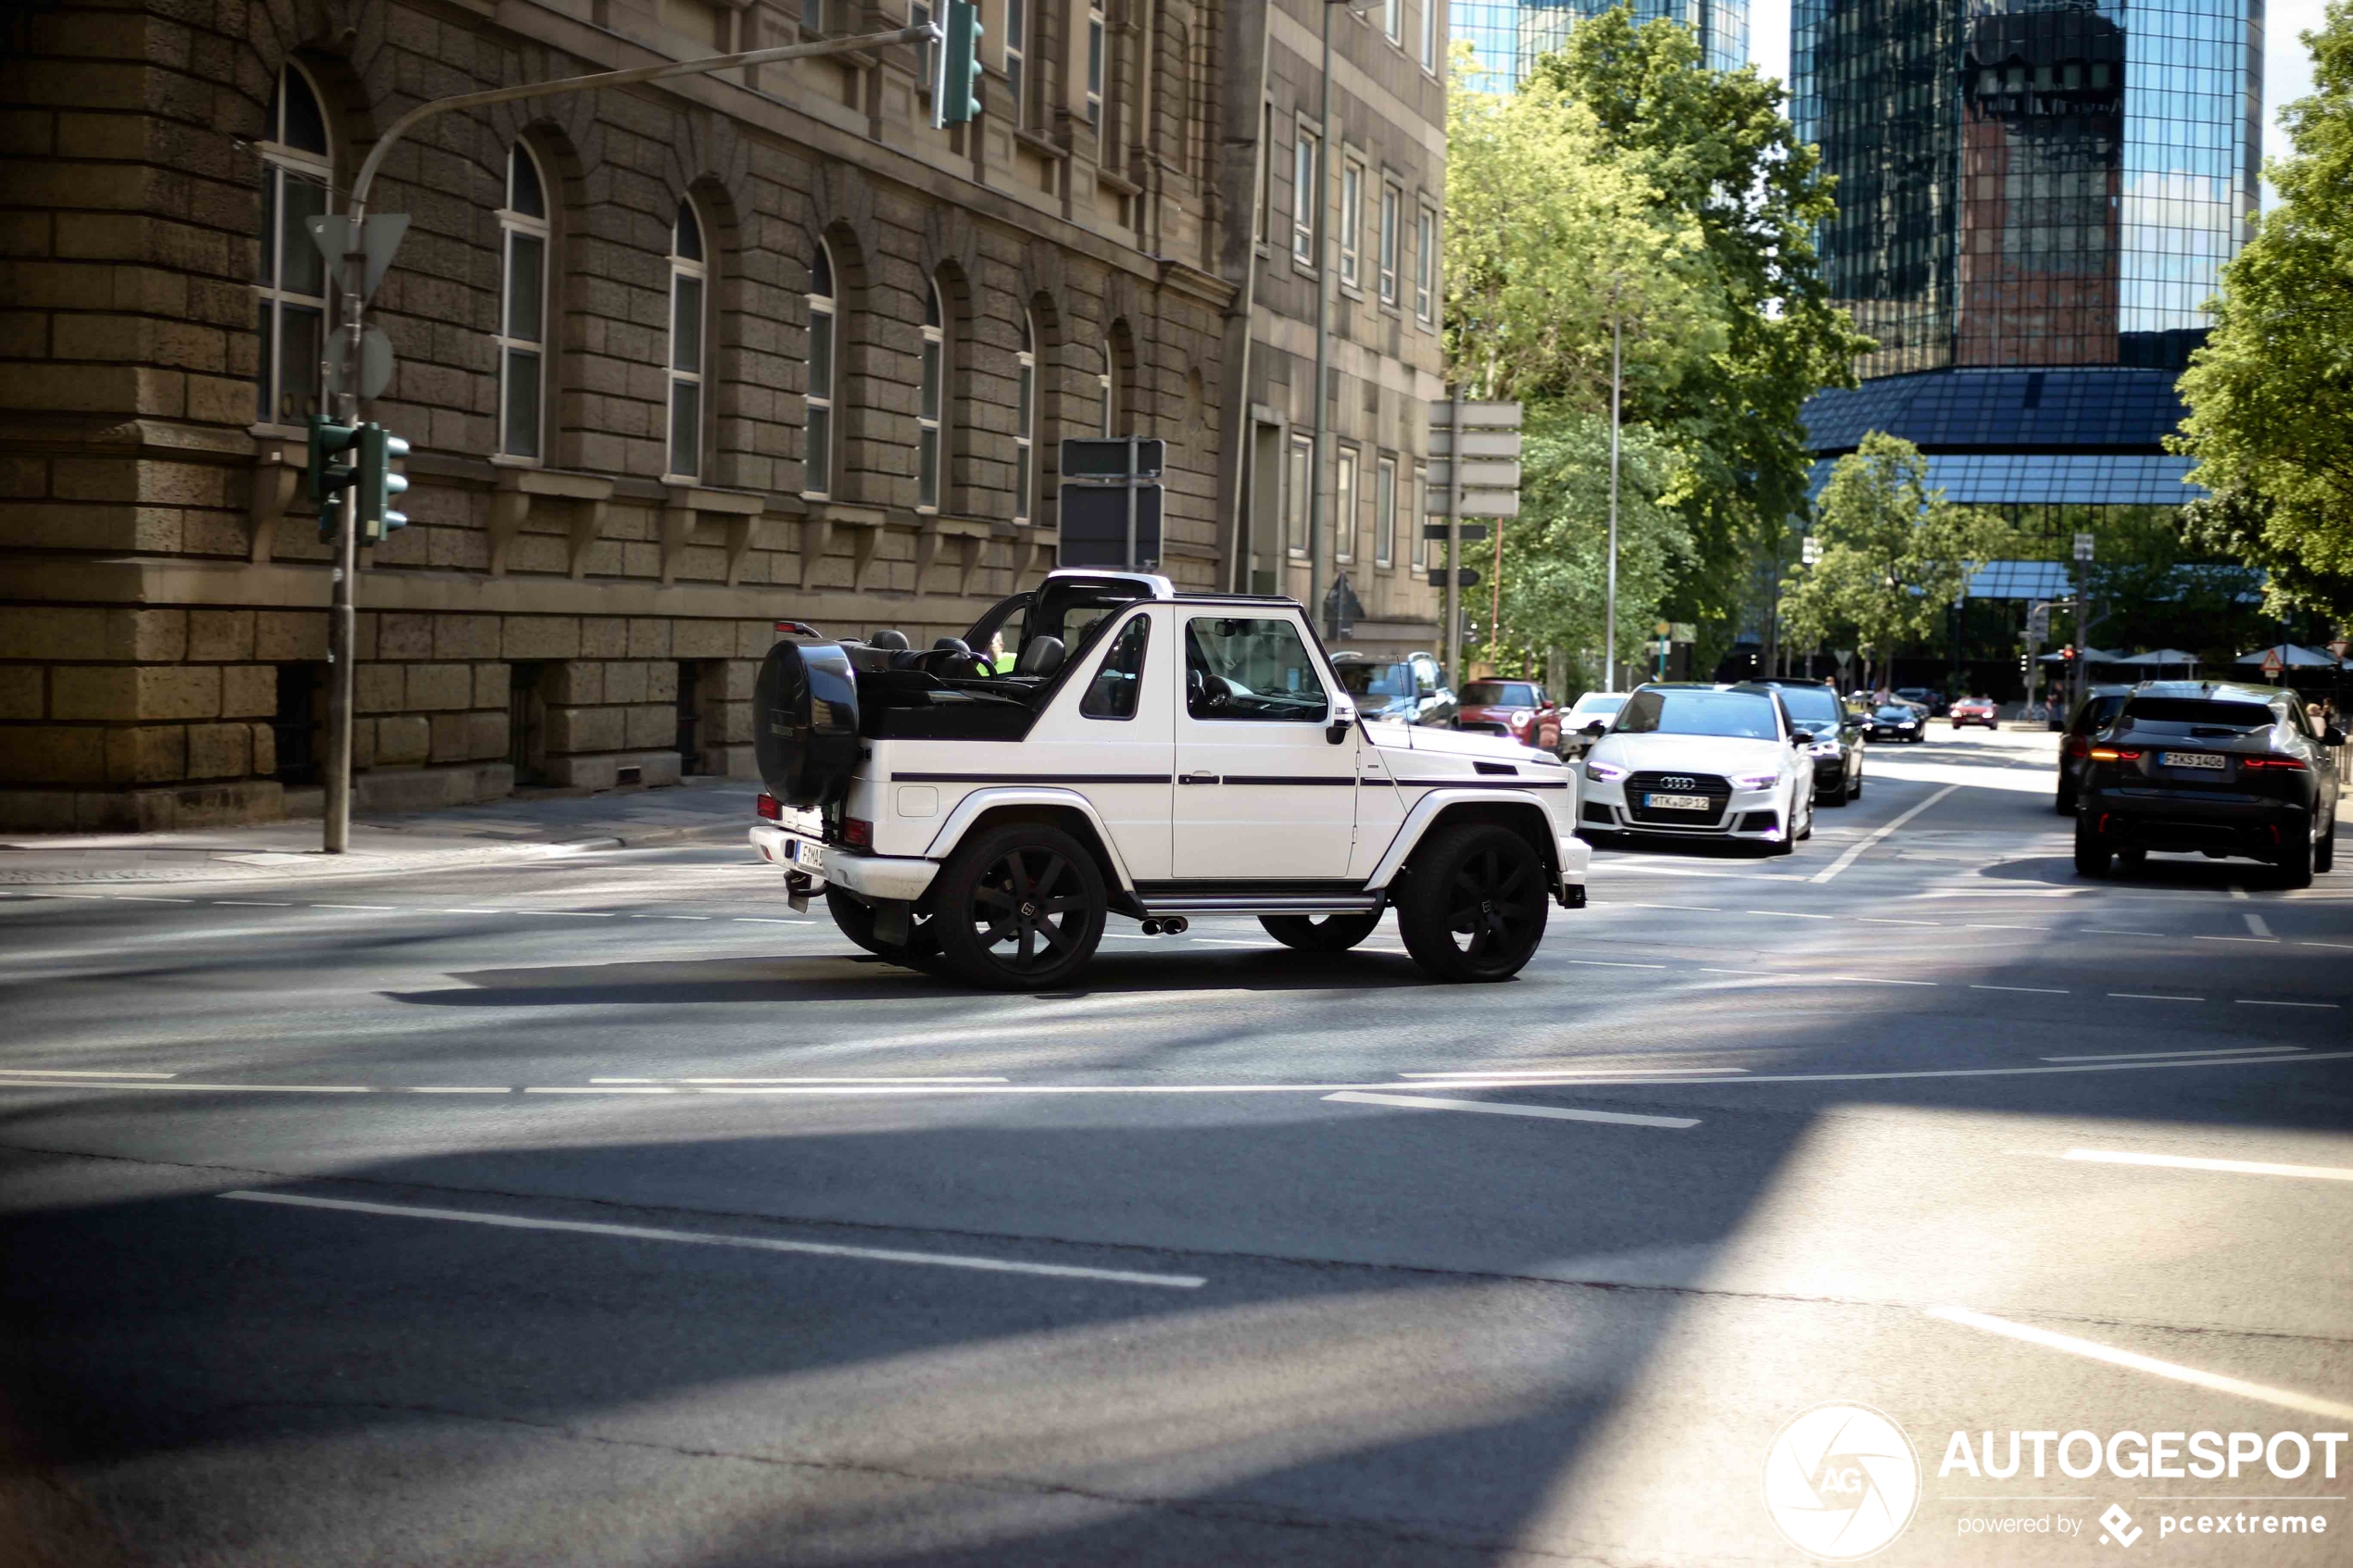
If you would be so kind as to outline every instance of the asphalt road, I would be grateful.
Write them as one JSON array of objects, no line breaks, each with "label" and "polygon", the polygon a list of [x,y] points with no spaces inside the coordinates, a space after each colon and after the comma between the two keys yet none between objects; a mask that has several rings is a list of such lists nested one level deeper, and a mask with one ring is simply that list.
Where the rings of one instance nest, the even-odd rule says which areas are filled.
[{"label": "asphalt road", "polygon": [[[2201,1562],[2346,1562],[2353,1526],[2353,872],[2282,894],[2246,863],[2161,859],[2133,880],[2079,882],[2050,796],[2047,736],[1876,747],[1869,792],[1785,859],[1612,850],[1518,981],[1483,989],[1426,985],[1389,926],[1345,958],[1295,955],[1239,921],[1150,940],[1121,922],[1082,990],[1034,998],[976,994],[861,956],[741,849],[708,846],[348,880],[80,890],[0,899],[0,1561],[164,1563],[1651,1563],[1791,1562],[1788,1466],[1851,1550],[1906,1494],[1894,1445],[1783,1424],[1829,1400],[1872,1406],[1906,1436],[1919,1495],[1881,1562],[2038,1562],[2135,1557]],[[1949,1449],[2013,1433],[2252,1433],[2283,1465],[2211,1479],[2095,1474],[1969,1474]]]}]

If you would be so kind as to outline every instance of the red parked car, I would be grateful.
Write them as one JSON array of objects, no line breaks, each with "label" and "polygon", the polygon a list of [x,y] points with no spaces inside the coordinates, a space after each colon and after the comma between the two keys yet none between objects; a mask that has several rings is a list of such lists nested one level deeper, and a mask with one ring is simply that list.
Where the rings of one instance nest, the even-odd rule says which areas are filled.
[{"label": "red parked car", "polygon": [[1526,746],[1557,755],[1560,748],[1561,710],[1538,684],[1520,680],[1486,679],[1468,682],[1459,694],[1459,708],[1453,727],[1459,730],[1504,735]]},{"label": "red parked car", "polygon": [[1958,699],[1950,706],[1948,716],[1951,725],[1956,729],[1971,724],[1981,724],[1989,729],[1998,730],[1997,706],[1991,698],[1969,696]]}]

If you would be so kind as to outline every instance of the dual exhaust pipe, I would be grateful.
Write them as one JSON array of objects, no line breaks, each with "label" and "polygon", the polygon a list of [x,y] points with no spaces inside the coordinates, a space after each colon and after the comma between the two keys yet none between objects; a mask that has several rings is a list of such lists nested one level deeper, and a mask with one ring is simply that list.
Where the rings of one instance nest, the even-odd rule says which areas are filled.
[{"label": "dual exhaust pipe", "polygon": [[1155,919],[1147,919],[1141,922],[1141,931],[1144,935],[1150,936],[1164,935],[1176,935],[1184,934],[1189,928],[1189,921],[1183,917],[1166,917]]}]

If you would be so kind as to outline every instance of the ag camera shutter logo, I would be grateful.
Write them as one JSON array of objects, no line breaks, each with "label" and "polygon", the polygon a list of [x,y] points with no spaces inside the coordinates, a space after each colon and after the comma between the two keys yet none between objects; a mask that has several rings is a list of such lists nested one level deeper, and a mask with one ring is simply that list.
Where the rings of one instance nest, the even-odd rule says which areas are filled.
[{"label": "ag camera shutter logo", "polygon": [[1800,1412],[1782,1426],[1768,1450],[1763,1480],[1764,1502],[1777,1528],[1791,1544],[1815,1558],[1850,1562],[1872,1556],[1894,1540],[1909,1524],[1919,1500],[1921,1474],[1919,1458],[1906,1434],[1890,1418],[1871,1406],[1831,1400]]}]

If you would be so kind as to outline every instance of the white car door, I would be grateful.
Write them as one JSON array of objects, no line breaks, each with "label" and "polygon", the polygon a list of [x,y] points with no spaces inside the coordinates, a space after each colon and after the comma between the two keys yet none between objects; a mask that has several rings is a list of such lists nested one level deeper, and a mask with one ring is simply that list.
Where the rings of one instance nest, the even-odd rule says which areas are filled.
[{"label": "white car door", "polygon": [[1335,712],[1336,689],[1291,617],[1179,605],[1185,668],[1176,720],[1175,878],[1183,881],[1330,881],[1347,876],[1353,838],[1361,732],[1352,724],[1337,744],[1327,735]]}]

